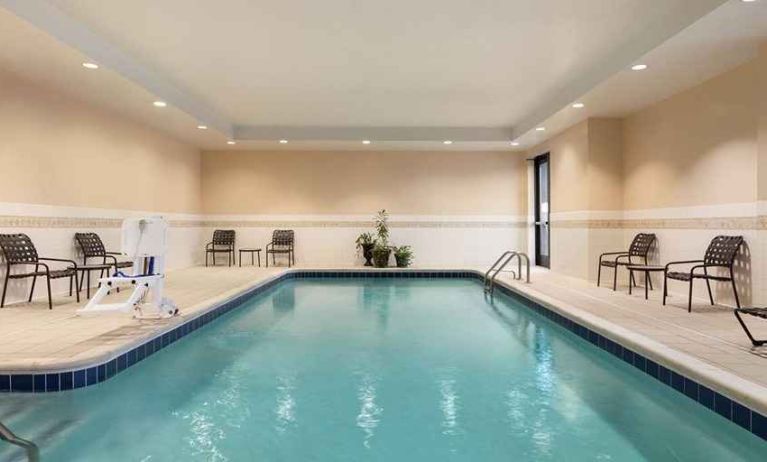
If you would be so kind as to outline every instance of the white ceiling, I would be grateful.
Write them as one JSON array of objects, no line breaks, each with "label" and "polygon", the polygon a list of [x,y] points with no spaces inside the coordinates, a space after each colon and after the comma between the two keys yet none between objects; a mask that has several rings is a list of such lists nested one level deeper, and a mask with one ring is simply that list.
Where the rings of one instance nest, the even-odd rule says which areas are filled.
[{"label": "white ceiling", "polygon": [[[763,11],[767,1],[747,4],[734,0],[711,13],[724,0],[438,0],[367,2],[348,0],[302,1],[252,0],[203,1],[179,0],[114,2],[99,0],[0,0],[0,41],[0,67],[117,110],[204,148],[220,148],[230,136],[238,140],[237,148],[274,149],[279,138],[288,138],[290,149],[358,149],[360,139],[372,139],[378,149],[509,149],[508,140],[520,137],[524,146],[541,140],[524,133],[544,120],[549,125],[548,135],[587,115],[619,115],[699,81],[708,73],[724,70],[753,55],[754,42],[767,26],[743,10]],[[637,82],[640,76],[620,71],[640,58],[653,60],[646,75],[665,76]],[[560,109],[582,96],[588,107],[574,115]],[[79,64],[86,59],[97,60],[103,68],[86,72]],[[171,106],[160,111],[150,106],[153,99],[165,99]],[[199,120],[212,128],[204,132],[195,128]],[[454,139],[454,145],[443,146],[442,139]],[[625,94],[632,85],[642,87]]]}]

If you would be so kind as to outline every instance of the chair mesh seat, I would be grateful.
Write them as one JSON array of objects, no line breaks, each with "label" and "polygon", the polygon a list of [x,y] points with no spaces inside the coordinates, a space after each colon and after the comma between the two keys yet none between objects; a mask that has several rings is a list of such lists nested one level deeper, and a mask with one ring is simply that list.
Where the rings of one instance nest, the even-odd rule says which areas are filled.
[{"label": "chair mesh seat", "polygon": [[24,273],[18,273],[12,274],[8,277],[12,279],[17,278],[25,278],[29,277],[38,276],[44,277],[49,274],[51,279],[55,279],[60,278],[73,276],[75,271],[74,267],[61,270],[51,270],[50,273],[46,273],[44,270],[35,272],[35,271]]},{"label": "chair mesh seat", "polygon": [[689,272],[668,272],[666,276],[670,279],[672,279],[682,281],[688,281],[692,278],[691,277]]}]

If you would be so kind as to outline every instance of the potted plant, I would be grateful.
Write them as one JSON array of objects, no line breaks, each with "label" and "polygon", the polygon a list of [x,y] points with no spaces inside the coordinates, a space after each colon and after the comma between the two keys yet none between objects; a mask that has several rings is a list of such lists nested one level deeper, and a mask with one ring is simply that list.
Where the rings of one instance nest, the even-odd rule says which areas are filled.
[{"label": "potted plant", "polygon": [[388,214],[384,208],[377,213],[374,219],[375,226],[377,237],[372,253],[373,253],[373,257],[374,267],[383,268],[387,267],[391,253],[391,249],[388,244],[389,233],[388,222]]},{"label": "potted plant", "polygon": [[372,266],[373,249],[375,245],[376,240],[372,233],[366,232],[359,235],[356,241],[356,247],[358,251],[362,251],[362,254],[365,259],[365,263],[364,266]]},{"label": "potted plant", "polygon": [[388,246],[383,244],[379,241],[377,241],[374,247],[372,252],[373,256],[373,262],[375,267],[380,268],[384,268],[388,267],[388,263],[390,258],[391,252],[391,248]]},{"label": "potted plant", "polygon": [[396,266],[399,268],[404,268],[409,267],[411,263],[413,258],[413,252],[410,246],[404,245],[406,246],[395,247],[394,254],[396,262]]}]

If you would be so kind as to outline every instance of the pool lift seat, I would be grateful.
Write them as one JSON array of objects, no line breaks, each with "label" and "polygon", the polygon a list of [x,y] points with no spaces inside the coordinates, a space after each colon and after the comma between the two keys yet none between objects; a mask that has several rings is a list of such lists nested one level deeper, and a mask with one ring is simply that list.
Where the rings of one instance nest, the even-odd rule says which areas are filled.
[{"label": "pool lift seat", "polygon": [[[128,274],[118,271],[112,276],[100,279],[100,288],[84,308],[78,310],[77,314],[83,316],[117,312],[128,313],[132,311],[135,318],[167,318],[178,314],[178,310],[173,302],[163,296],[165,275],[164,270],[164,262],[167,249],[167,221],[161,217],[149,217],[125,219],[122,226],[122,252],[133,260],[133,264]],[[127,300],[115,303],[101,303],[112,290],[123,286],[133,287],[133,291]]]}]

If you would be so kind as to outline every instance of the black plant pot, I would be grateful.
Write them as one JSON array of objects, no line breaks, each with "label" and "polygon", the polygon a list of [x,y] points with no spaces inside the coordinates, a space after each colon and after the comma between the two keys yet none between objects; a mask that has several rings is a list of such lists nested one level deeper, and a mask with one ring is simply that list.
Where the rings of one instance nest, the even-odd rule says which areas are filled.
[{"label": "black plant pot", "polygon": [[391,249],[387,248],[385,249],[373,250],[373,262],[375,267],[380,268],[384,268],[388,267],[388,264],[391,253]]},{"label": "black plant pot", "polygon": [[410,264],[410,257],[401,257],[395,254],[396,266],[399,268],[405,268],[409,266]]},{"label": "black plant pot", "polygon": [[363,254],[364,259],[365,257],[365,262],[364,266],[373,266],[372,260],[373,256],[373,249],[375,244],[370,243],[372,244],[362,244]]}]

